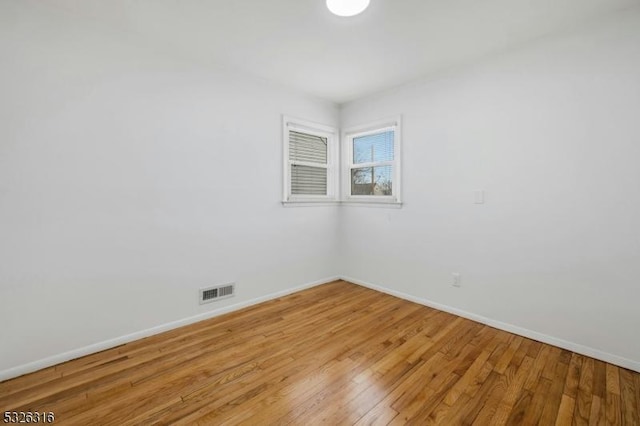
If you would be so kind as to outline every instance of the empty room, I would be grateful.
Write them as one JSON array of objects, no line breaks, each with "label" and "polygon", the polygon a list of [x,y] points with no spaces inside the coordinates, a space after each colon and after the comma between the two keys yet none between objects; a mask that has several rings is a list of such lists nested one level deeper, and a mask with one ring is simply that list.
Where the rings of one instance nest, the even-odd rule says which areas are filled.
[{"label": "empty room", "polygon": [[465,425],[640,425],[640,0],[0,0],[0,420],[3,424],[128,425]]}]

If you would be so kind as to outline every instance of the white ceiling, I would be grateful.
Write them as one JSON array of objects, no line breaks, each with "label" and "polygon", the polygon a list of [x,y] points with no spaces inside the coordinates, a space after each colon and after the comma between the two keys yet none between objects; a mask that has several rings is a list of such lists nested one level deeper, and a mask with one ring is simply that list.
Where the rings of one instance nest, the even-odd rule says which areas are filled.
[{"label": "white ceiling", "polygon": [[639,4],[640,0],[371,0],[371,6],[361,15],[350,18],[341,18],[331,15],[325,6],[324,0],[44,0],[49,5],[54,4],[85,17],[95,18],[127,30],[137,32],[150,41],[178,49],[193,59],[272,81],[334,102],[341,103],[421,78],[433,72],[478,58],[588,21],[602,15]]}]

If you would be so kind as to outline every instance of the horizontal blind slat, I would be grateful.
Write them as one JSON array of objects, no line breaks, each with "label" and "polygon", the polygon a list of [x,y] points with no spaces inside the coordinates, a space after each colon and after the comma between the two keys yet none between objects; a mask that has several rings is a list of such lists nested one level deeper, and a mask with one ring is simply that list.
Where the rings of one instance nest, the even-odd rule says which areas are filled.
[{"label": "horizontal blind slat", "polygon": [[327,169],[307,166],[295,165],[291,165],[291,195],[327,195]]},{"label": "horizontal blind slat", "polygon": [[327,138],[303,133],[291,130],[289,133],[289,158],[293,161],[304,161],[325,164],[327,163]]},{"label": "horizontal blind slat", "polygon": [[384,132],[353,138],[353,163],[356,164],[390,161],[394,160],[394,131],[390,130]]}]

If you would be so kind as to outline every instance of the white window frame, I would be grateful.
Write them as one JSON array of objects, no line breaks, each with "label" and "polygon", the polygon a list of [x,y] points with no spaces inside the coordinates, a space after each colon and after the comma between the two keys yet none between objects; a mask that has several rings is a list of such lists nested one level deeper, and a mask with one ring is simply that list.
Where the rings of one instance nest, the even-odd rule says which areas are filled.
[{"label": "white window frame", "polygon": [[[395,204],[399,205],[402,203],[401,192],[401,115],[390,119],[380,120],[363,125],[347,128],[342,132],[343,150],[343,165],[342,174],[343,178],[342,187],[343,201],[347,203],[388,204]],[[360,168],[380,166],[391,165],[393,170],[392,195],[351,195],[351,170],[354,168]],[[383,132],[390,130],[394,130],[394,159],[390,161],[354,164],[353,159],[353,141],[355,138]]]},{"label": "white window frame", "polygon": [[[283,126],[283,204],[296,203],[332,203],[338,201],[338,129],[330,126],[299,119],[284,115],[282,120]],[[296,162],[296,164],[314,167],[326,167],[327,171],[327,195],[311,195],[291,194],[291,166],[294,162],[290,160],[289,153],[289,133],[291,130],[326,138],[327,140],[327,165],[322,164],[302,162]]]}]

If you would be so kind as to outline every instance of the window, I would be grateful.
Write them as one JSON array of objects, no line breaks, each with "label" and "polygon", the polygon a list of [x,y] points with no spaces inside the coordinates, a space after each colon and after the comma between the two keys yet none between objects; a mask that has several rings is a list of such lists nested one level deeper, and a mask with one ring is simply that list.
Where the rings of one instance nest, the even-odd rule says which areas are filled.
[{"label": "window", "polygon": [[335,162],[336,154],[336,130],[330,127],[284,117],[283,123],[284,143],[284,193],[283,202],[318,202],[335,201],[335,186],[337,182]]},{"label": "window", "polygon": [[345,147],[344,151],[345,165],[343,189],[345,196],[345,201],[364,202],[400,203],[400,118],[397,119],[346,130],[343,137]]}]

